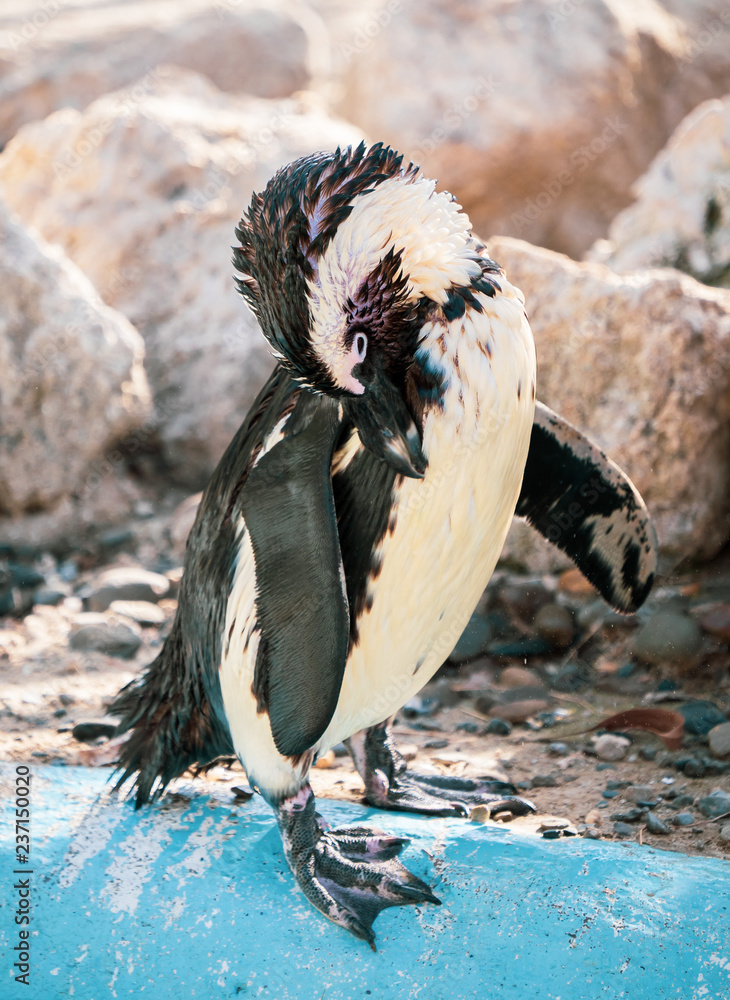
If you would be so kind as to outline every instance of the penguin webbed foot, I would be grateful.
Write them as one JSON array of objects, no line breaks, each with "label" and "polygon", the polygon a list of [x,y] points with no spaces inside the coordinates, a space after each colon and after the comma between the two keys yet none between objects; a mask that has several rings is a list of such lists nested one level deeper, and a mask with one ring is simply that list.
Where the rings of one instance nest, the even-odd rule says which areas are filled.
[{"label": "penguin webbed foot", "polygon": [[392,735],[390,723],[386,722],[359,733],[349,739],[347,744],[356,766],[365,784],[367,801],[376,808],[416,812],[428,815],[468,815],[471,809],[480,804],[490,808],[492,814],[508,811],[518,816],[536,811],[533,803],[517,795],[515,787],[511,783],[485,777],[469,778],[414,773],[408,771],[405,760],[399,752]]},{"label": "penguin webbed foot", "polygon": [[275,809],[288,864],[298,884],[310,902],[324,915],[376,949],[372,925],[379,913],[387,907],[428,902],[441,903],[425,883],[410,872],[396,857],[409,841],[365,827],[354,827],[331,830],[316,812],[314,794],[307,784],[295,795],[280,802]]}]

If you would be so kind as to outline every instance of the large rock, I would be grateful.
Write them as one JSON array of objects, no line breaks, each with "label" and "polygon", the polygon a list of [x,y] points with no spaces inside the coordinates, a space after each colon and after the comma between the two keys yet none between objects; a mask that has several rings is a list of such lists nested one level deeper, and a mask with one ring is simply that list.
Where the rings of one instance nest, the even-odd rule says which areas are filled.
[{"label": "large rock", "polygon": [[669,265],[687,272],[705,283],[730,287],[730,96],[724,99],[705,102],[683,121],[664,150],[656,157],[646,174],[633,186],[637,201],[618,215],[611,225],[608,240],[599,240],[588,257],[606,263],[617,271],[624,272],[639,268]]},{"label": "large rock", "polygon": [[341,4],[317,0],[334,37],[335,63],[342,77],[337,110],[375,138],[382,138],[403,149],[458,197],[480,232],[501,232],[579,256],[608,229],[609,221],[630,202],[629,186],[640,175],[683,117],[701,101],[730,91],[730,61],[727,57],[730,11],[717,0],[677,1],[671,5],[610,0],[512,0],[383,0],[364,4],[357,22],[342,13]]},{"label": "large rock", "polygon": [[317,82],[326,67],[326,44],[315,16],[302,4],[281,0],[184,0],[147,0],[134,2],[99,0],[17,0],[0,14],[0,147],[23,123],[44,117],[63,106],[82,108],[103,94],[137,82],[129,101],[136,102],[154,77],[154,68],[161,63],[172,63],[207,75],[220,89],[280,99]]},{"label": "large rock", "polygon": [[676,558],[715,555],[730,535],[730,292],[705,286],[674,270],[642,271],[624,277],[599,264],[577,263],[561,255],[509,238],[490,239],[489,250],[524,294],[537,345],[539,398],[590,436],[626,470],[645,499],[654,520],[663,550]]},{"label": "large rock", "polygon": [[96,285],[103,299],[127,315],[145,337],[148,373],[160,419],[159,432],[170,467],[185,483],[198,487],[210,473],[272,366],[268,346],[234,285],[230,249],[235,240],[234,229],[254,190],[260,190],[279,166],[306,153],[360,140],[357,129],[295,99],[280,102],[226,96],[198,75],[170,68],[134,106],[125,104],[123,95],[106,95],[82,113],[69,108],[22,129],[0,156],[0,181],[13,208],[48,239],[59,242]]},{"label": "large rock", "polygon": [[99,499],[95,470],[99,463],[111,463],[110,482],[124,463],[118,444],[138,433],[150,410],[149,392],[143,367],[144,347],[141,337],[124,317],[101,302],[87,278],[59,250],[28,231],[0,205],[0,460],[0,536],[6,540],[16,535],[11,521],[50,510],[53,518],[58,507],[71,502],[93,506]]}]

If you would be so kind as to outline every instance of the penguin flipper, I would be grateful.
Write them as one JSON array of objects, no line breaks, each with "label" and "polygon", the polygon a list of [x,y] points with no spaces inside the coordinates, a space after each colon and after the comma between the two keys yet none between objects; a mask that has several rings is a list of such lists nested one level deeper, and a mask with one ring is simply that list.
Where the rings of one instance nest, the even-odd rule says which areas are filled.
[{"label": "penguin flipper", "polygon": [[240,504],[253,549],[256,571],[256,610],[260,636],[256,667],[258,695],[268,713],[275,747],[284,756],[302,755],[320,739],[335,712],[345,668],[349,639],[349,611],[331,480],[331,458],[342,425],[339,403],[303,390],[280,440],[253,465],[240,496]]},{"label": "penguin flipper", "polygon": [[652,586],[657,564],[657,539],[644,502],[628,476],[599,449],[575,428],[538,401],[520,496],[515,513],[524,518],[546,538],[568,555],[609,604],[622,612],[633,612],[644,602]]}]

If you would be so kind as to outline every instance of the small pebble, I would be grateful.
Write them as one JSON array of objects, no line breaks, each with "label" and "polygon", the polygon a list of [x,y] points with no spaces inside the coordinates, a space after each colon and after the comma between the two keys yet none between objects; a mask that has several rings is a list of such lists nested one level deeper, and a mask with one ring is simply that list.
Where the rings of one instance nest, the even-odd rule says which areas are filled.
[{"label": "small pebble", "polygon": [[113,736],[116,730],[116,726],[107,724],[89,722],[77,724],[72,730],[72,735],[75,740],[82,742],[91,742],[100,737],[109,738]]},{"label": "small pebble", "polygon": [[719,831],[719,838],[722,842],[726,843],[730,843],[730,821],[721,827]]},{"label": "small pebble", "polygon": [[686,732],[692,735],[703,736],[707,735],[714,727],[726,722],[726,716],[713,702],[706,700],[694,700],[679,707],[679,712],[683,715],[685,722],[684,728]]},{"label": "small pebble", "polygon": [[654,747],[640,747],[639,752],[640,756],[645,760],[650,761],[654,761],[657,755],[658,748]]},{"label": "small pebble", "polygon": [[168,595],[170,588],[170,581],[163,575],[151,572],[140,567],[116,567],[100,574],[92,586],[86,597],[87,608],[92,611],[104,611],[108,609],[112,601],[119,600],[156,602]]},{"label": "small pebble", "polygon": [[610,790],[621,790],[625,789],[630,788],[632,783],[630,781],[614,780],[608,780],[606,783],[606,788]]},{"label": "small pebble", "polygon": [[96,651],[111,656],[127,659],[134,657],[141,644],[141,638],[129,626],[119,623],[100,623],[98,624],[84,624],[75,627],[72,631],[69,643],[71,649],[82,651]]},{"label": "small pebble", "polygon": [[710,752],[716,757],[722,758],[730,755],[730,722],[725,722],[715,726],[710,730],[708,735]]},{"label": "small pebble", "polygon": [[597,737],[593,737],[592,741],[597,755],[601,760],[610,761],[615,761],[622,760],[625,756],[631,743],[625,737],[613,735],[608,732]]},{"label": "small pebble", "polygon": [[650,800],[653,796],[653,789],[647,785],[633,785],[626,791],[626,797],[632,801],[636,802]]},{"label": "small pebble", "polygon": [[675,825],[682,826],[691,826],[694,822],[694,818],[692,814],[688,812],[682,812],[672,818],[671,822]]},{"label": "small pebble", "polygon": [[608,802],[606,801],[602,801],[598,803],[597,804],[595,808],[600,809],[604,809],[608,808]]},{"label": "small pebble", "polygon": [[560,742],[554,742],[549,744],[548,749],[549,753],[555,756],[565,756],[570,753],[570,749],[567,744]]},{"label": "small pebble", "polygon": [[646,826],[648,831],[655,834],[669,834],[671,831],[670,827],[665,823],[653,812],[649,811],[646,816]]},{"label": "small pebble", "polygon": [[612,814],[611,814],[609,819],[625,823],[636,823],[642,819],[644,815],[644,810],[636,807],[625,812]]},{"label": "small pebble", "polygon": [[538,699],[526,699],[526,700],[499,704],[495,705],[490,709],[488,714],[494,717],[511,722],[523,722],[531,716],[538,712],[546,709],[549,705],[546,701]]},{"label": "small pebble", "polygon": [[516,666],[509,666],[503,669],[499,677],[499,684],[504,687],[508,688],[512,688],[528,686],[542,686],[542,681],[539,675],[534,671],[528,668]]},{"label": "small pebble", "polygon": [[499,600],[505,608],[514,612],[520,617],[530,621],[541,606],[550,602],[551,598],[550,592],[541,584],[527,581],[516,581],[512,583],[505,583],[499,591]]},{"label": "small pebble", "polygon": [[620,792],[613,790],[608,789],[601,792],[603,799],[612,799],[618,796]]},{"label": "small pebble", "polygon": [[578,832],[587,839],[601,840],[601,832],[597,827],[593,826],[586,826],[584,830]]},{"label": "small pebble", "polygon": [[495,717],[497,718],[492,718],[486,727],[486,731],[488,734],[501,735],[505,736],[510,734],[512,731],[512,726],[510,722],[503,718]]},{"label": "small pebble", "polygon": [[667,796],[668,800],[667,805],[671,808],[677,810],[685,807],[694,805],[695,799],[691,795],[685,794],[679,794],[672,797],[671,799]]},{"label": "small pebble", "polygon": [[694,778],[699,778],[704,777],[706,771],[703,763],[699,760],[692,758],[686,762],[683,768],[683,773],[689,777]]},{"label": "small pebble", "polygon": [[613,831],[616,836],[624,837],[633,836],[635,832],[632,826],[623,822],[614,822],[613,827]]},{"label": "small pebble", "polygon": [[557,778],[553,775],[535,775],[532,779],[532,787],[556,787],[559,783]]},{"label": "small pebble", "polygon": [[460,723],[456,727],[457,731],[465,732],[471,734],[475,734],[479,731],[480,727],[476,722],[465,721]]},{"label": "small pebble", "polygon": [[603,771],[615,771],[616,769],[615,765],[611,763],[605,762],[597,763],[594,769],[598,772]]},{"label": "small pebble", "polygon": [[444,749],[449,745],[449,741],[446,739],[434,739],[436,740],[431,740],[425,743],[424,746],[427,749]]},{"label": "small pebble", "polygon": [[696,665],[702,642],[701,630],[694,620],[675,610],[667,609],[657,612],[639,629],[633,639],[632,646],[633,655],[640,661],[650,665],[662,665],[671,664],[683,667],[690,667]]},{"label": "small pebble", "polygon": [[726,813],[730,813],[730,794],[720,789],[715,789],[710,795],[700,799],[697,803],[697,807],[702,814],[709,818],[714,818]]},{"label": "small pebble", "polygon": [[556,650],[563,650],[569,646],[575,636],[575,628],[572,615],[569,609],[557,604],[545,604],[538,612],[533,623],[538,635],[549,643]]}]

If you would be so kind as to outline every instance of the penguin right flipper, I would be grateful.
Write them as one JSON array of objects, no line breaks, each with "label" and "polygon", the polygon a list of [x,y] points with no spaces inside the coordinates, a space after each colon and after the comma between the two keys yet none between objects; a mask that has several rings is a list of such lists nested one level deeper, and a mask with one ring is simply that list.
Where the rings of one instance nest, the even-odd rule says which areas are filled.
[{"label": "penguin right flipper", "polygon": [[520,495],[515,513],[524,518],[546,538],[568,555],[609,604],[621,612],[632,612],[642,605],[652,587],[657,563],[657,539],[644,502],[628,476],[597,447],[575,428],[544,405],[537,402],[528,456]]},{"label": "penguin right flipper", "polygon": [[260,637],[256,667],[258,697],[268,714],[275,747],[284,757],[302,754],[315,745],[328,726],[337,705],[348,652],[350,618],[331,479],[332,452],[341,429],[341,409],[335,400],[303,390],[278,442],[255,462],[241,491],[240,505],[253,548],[256,571],[256,612]]}]

